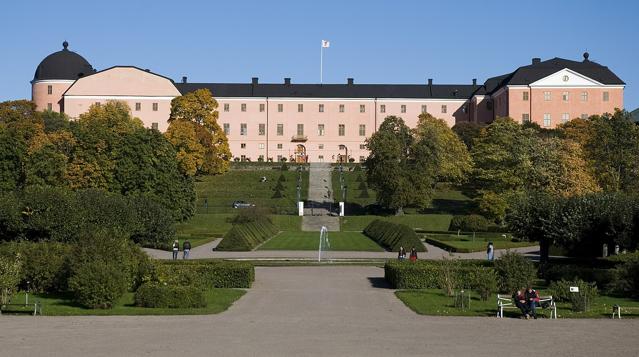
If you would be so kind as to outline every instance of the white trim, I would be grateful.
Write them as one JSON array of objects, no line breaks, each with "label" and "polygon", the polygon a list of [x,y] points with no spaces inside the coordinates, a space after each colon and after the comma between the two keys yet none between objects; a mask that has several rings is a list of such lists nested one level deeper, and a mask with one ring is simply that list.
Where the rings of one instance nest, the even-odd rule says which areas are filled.
[{"label": "white trim", "polygon": [[213,97],[219,101],[270,101],[293,102],[309,101],[310,102],[369,102],[404,102],[430,103],[434,102],[468,102],[468,98],[453,99],[445,98],[440,99],[434,98],[329,98],[307,97],[218,97]]},{"label": "white trim", "polygon": [[573,86],[564,84],[564,81],[554,80],[553,81],[553,77],[564,76],[562,74],[567,77],[574,76],[583,81],[591,83],[585,84],[581,84],[574,87],[591,87],[604,86],[604,84],[597,81],[578,72],[572,70],[568,68],[564,68],[560,70],[553,73],[534,82],[530,83],[530,87],[565,87],[569,88]]},{"label": "white trim", "polygon": [[71,84],[75,82],[75,80],[32,80],[31,83],[32,84],[46,83],[63,84]]},{"label": "white trim", "polygon": [[143,96],[109,95],[111,96],[103,95],[68,95],[64,94],[64,99],[86,99],[109,100],[148,100],[152,99],[159,100],[172,100],[177,96]]},{"label": "white trim", "polygon": [[560,88],[573,89],[577,89],[581,88],[586,89],[598,88],[607,89],[624,89],[625,87],[626,86],[614,85],[604,85],[580,86],[562,85],[564,86],[558,85],[554,86],[548,85],[544,85],[546,86],[532,86],[529,88],[538,89],[555,89]]}]

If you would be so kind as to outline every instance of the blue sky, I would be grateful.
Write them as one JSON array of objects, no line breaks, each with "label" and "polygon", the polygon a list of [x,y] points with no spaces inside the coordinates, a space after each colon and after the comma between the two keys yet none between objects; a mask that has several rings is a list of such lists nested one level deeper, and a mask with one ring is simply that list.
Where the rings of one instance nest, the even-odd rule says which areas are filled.
[{"label": "blue sky", "polygon": [[286,76],[298,83],[319,82],[320,39],[330,39],[331,47],[325,52],[324,83],[342,83],[354,76],[356,83],[424,83],[430,77],[437,83],[470,83],[473,77],[482,82],[489,77],[506,73],[529,63],[532,57],[550,58],[557,57],[580,60],[585,49],[590,53],[590,59],[608,66],[627,83],[625,98],[626,109],[639,108],[639,28],[636,24],[639,12],[639,1],[441,1],[293,1],[156,1],[114,0],[95,3],[88,1],[23,1],[11,0],[3,4],[0,19],[3,51],[0,55],[0,100],[30,98],[30,81],[37,65],[45,56],[60,49],[64,40],[70,41],[70,49],[81,54],[98,70],[115,65],[137,65],[178,80],[186,74],[191,82],[247,82],[255,75],[263,82],[279,82]]}]

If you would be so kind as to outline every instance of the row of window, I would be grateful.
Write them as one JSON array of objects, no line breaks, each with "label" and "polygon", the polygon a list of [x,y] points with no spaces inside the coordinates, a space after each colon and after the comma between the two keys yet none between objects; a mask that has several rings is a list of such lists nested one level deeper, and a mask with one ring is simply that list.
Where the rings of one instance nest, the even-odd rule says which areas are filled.
[{"label": "row of window", "polygon": [[[546,127],[551,127],[552,123],[552,117],[550,113],[545,113],[543,116],[543,126]],[[571,120],[570,115],[569,113],[562,113],[561,116],[561,122],[562,124],[567,122]],[[522,122],[529,122],[530,120],[530,116],[528,113],[524,113],[523,115],[522,113]],[[580,115],[581,119],[586,119],[588,118],[588,114],[584,113]]]},{"label": "row of window", "polygon": [[[265,144],[263,143],[258,143],[258,149],[265,149]],[[283,144],[279,142],[276,146],[278,150],[282,150],[283,148]],[[358,149],[365,150],[366,150],[366,144],[360,144]],[[240,143],[240,148],[242,149],[246,149],[247,144],[245,143]],[[318,144],[318,150],[324,150],[324,144]],[[342,145],[339,145],[339,150],[342,150]]]},{"label": "row of window", "polygon": [[[138,102],[136,102],[135,105],[135,111],[141,111],[142,109],[142,103]],[[152,103],[152,110],[154,111],[158,111],[158,103]]]},{"label": "row of window", "polygon": [[[543,91],[544,101],[552,101],[552,91]],[[565,91],[561,93],[562,101],[567,102],[570,100],[570,92]],[[580,98],[582,102],[588,101],[588,97],[589,95],[587,91],[582,91],[580,94]],[[602,99],[605,103],[609,101],[609,92],[605,90],[602,94]],[[529,101],[529,92],[522,92],[522,97],[523,101]]]},{"label": "row of window", "polygon": [[[240,135],[244,136],[248,135],[248,127],[247,123],[240,123]],[[326,131],[325,130],[325,124],[318,124],[317,129],[317,136],[324,136]],[[338,136],[346,136],[346,128],[345,124],[338,124]],[[284,124],[277,124],[276,129],[276,136],[284,136]],[[258,126],[258,135],[262,136],[266,134],[266,125],[261,122]],[[296,135],[300,136],[304,136],[304,124],[297,124],[297,128]],[[366,136],[366,124],[359,124],[359,136]],[[226,135],[230,135],[231,131],[230,123],[223,123],[223,130]]]},{"label": "row of window", "polygon": [[[230,112],[230,103],[223,103],[223,112]],[[247,111],[247,103],[240,103],[240,109],[243,113]],[[325,112],[325,104],[318,104],[318,112],[322,113]],[[299,103],[301,104],[297,104],[297,112],[304,112],[304,104]],[[359,113],[366,113],[366,105],[362,104],[359,107]],[[281,104],[277,104],[277,112],[284,112],[284,105],[280,103]],[[428,105],[421,105],[421,113],[427,113],[428,109]],[[400,105],[400,113],[406,113],[407,107],[406,105]],[[260,102],[259,107],[259,111],[264,113],[265,109],[265,104]],[[339,112],[344,114],[345,110],[345,105],[340,103],[339,108]],[[380,107],[380,113],[386,113],[386,105],[382,104]],[[447,113],[447,105],[441,105],[441,113]]]}]

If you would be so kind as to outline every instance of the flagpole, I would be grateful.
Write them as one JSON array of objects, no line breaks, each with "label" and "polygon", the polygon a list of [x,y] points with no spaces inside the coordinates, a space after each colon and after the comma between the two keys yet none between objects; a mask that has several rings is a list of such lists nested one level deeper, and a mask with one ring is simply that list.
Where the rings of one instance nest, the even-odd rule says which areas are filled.
[{"label": "flagpole", "polygon": [[320,63],[320,84],[324,83],[323,82],[323,50],[324,46],[322,42],[321,44],[321,48]]}]

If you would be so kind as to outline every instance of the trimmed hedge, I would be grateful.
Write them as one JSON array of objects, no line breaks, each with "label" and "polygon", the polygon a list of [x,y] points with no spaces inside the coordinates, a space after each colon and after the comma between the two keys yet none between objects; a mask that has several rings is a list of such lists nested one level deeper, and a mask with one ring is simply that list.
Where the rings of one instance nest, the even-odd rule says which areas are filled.
[{"label": "trimmed hedge", "polygon": [[214,288],[249,288],[255,279],[255,272],[254,267],[251,263],[219,260],[210,260],[154,261],[155,278],[158,282],[181,286],[192,286],[205,289]]},{"label": "trimmed hedge", "polygon": [[[435,261],[423,260],[414,262],[406,261],[392,260],[386,262],[384,268],[385,274],[385,278],[391,285],[394,289],[420,289],[443,288],[440,277],[441,267],[444,263],[440,261]],[[463,287],[470,288],[474,288],[474,271],[481,267],[492,267],[492,263],[482,260],[461,260],[455,263],[460,264],[457,269],[458,275],[458,280]]]},{"label": "trimmed hedge", "polygon": [[457,215],[452,218],[450,225],[450,230],[454,231],[458,230],[474,232],[481,232],[487,230],[491,223],[490,221],[481,215],[472,214],[470,215]]},{"label": "trimmed hedge", "polygon": [[420,240],[413,229],[403,224],[398,224],[387,221],[376,219],[366,226],[363,233],[390,251],[398,251],[400,247],[404,247],[408,252],[413,247],[420,252],[425,252],[426,248]]},{"label": "trimmed hedge", "polygon": [[253,221],[234,225],[224,236],[224,238],[216,248],[216,250],[223,251],[248,251],[252,250],[259,245],[279,232],[279,229],[266,217],[259,217]]},{"label": "trimmed hedge", "polygon": [[146,283],[139,287],[135,294],[135,306],[151,308],[202,308],[207,306],[206,297],[203,290],[199,288],[191,286],[180,286],[166,285],[158,283]]}]

